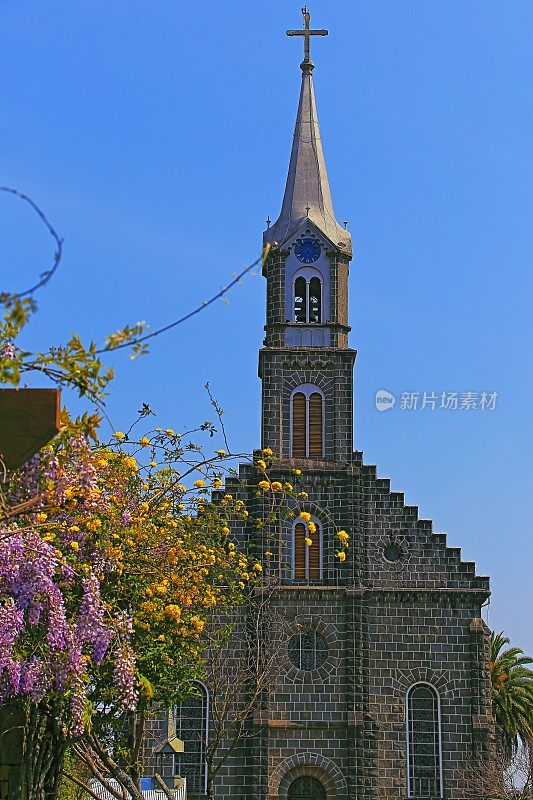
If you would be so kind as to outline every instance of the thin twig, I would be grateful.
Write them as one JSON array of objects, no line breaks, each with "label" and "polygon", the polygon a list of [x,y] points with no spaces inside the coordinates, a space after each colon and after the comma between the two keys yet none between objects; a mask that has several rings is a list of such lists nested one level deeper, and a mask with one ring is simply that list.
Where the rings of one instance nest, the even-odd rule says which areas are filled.
[{"label": "thin twig", "polygon": [[208,307],[217,300],[223,297],[238,283],[262,261],[263,265],[273,244],[269,243],[265,247],[263,253],[253,263],[246,267],[228,284],[224,287],[216,294],[193,310],[180,318],[169,324],[148,334],[114,346],[110,345],[96,351],[97,354],[120,349],[137,345],[168,331],[188,320]]},{"label": "thin twig", "polygon": [[29,204],[43,222],[56,244],[56,250],[51,268],[41,274],[40,279],[34,286],[22,292],[12,294],[8,292],[9,296],[13,296],[19,299],[31,295],[39,289],[43,287],[48,283],[55,273],[58,267],[62,257],[63,240],[59,236],[40,207],[29,197],[23,193],[13,188],[1,186],[0,190],[15,196]]}]

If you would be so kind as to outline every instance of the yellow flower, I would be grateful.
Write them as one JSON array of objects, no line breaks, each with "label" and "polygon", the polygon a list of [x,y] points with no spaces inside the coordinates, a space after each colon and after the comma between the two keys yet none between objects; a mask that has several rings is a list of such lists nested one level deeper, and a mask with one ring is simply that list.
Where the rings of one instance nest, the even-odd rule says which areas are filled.
[{"label": "yellow flower", "polygon": [[138,466],[137,462],[135,458],[131,456],[129,456],[124,459],[124,464],[126,468],[131,470],[132,471],[138,471]]},{"label": "yellow flower", "polygon": [[229,527],[226,526],[222,528],[222,534],[226,536],[230,534],[230,530]]},{"label": "yellow flower", "polygon": [[174,436],[175,434],[174,430],[170,428],[169,428],[165,430],[165,433],[169,436]]},{"label": "yellow flower", "polygon": [[230,542],[228,545],[228,549],[231,551],[234,551],[236,547],[234,543]]},{"label": "yellow flower", "polygon": [[96,466],[101,467],[99,468],[104,468],[108,466],[108,463],[106,459],[105,458],[101,458],[96,461]]},{"label": "yellow flower", "polygon": [[243,590],[244,590],[245,586],[245,585],[242,581],[238,583],[239,588]]},{"label": "yellow flower", "polygon": [[271,448],[264,448],[262,451],[263,455],[267,457],[271,457],[273,454],[273,452]]},{"label": "yellow flower", "polygon": [[241,577],[244,579],[242,580],[248,581],[250,576],[249,575],[247,572],[243,572],[241,575]]},{"label": "yellow flower", "polygon": [[140,441],[140,445],[143,447],[147,447],[150,443],[150,440],[147,438],[149,437],[143,436]]},{"label": "yellow flower", "polygon": [[201,633],[203,630],[205,626],[205,621],[201,620],[198,616],[193,616],[190,621],[196,633]]},{"label": "yellow flower", "polygon": [[121,440],[125,438],[125,434],[123,432],[119,431],[118,431],[114,433],[114,438],[115,438],[120,441]]},{"label": "yellow flower", "polygon": [[262,572],[263,568],[261,564],[257,563],[253,566],[253,570],[257,572]]},{"label": "yellow flower", "polygon": [[263,480],[259,482],[258,486],[264,491],[268,491],[270,488],[270,483],[268,482],[269,481]]},{"label": "yellow flower", "polygon": [[344,530],[342,530],[337,533],[337,536],[339,539],[343,544],[349,541],[349,534]]},{"label": "yellow flower", "polygon": [[213,488],[218,488],[222,486],[222,481],[219,479],[214,479],[211,484]]},{"label": "yellow flower", "polygon": [[94,532],[101,528],[102,524],[101,520],[97,518],[91,518],[93,519],[89,519],[86,523],[86,526],[89,530]]},{"label": "yellow flower", "polygon": [[231,494],[225,494],[223,499],[227,501],[228,501],[233,499],[233,495]]},{"label": "yellow flower", "polygon": [[77,541],[74,541],[70,542],[70,547],[76,552],[80,551],[79,550],[79,544]]},{"label": "yellow flower", "polygon": [[48,542],[52,542],[55,540],[56,536],[54,533],[50,533],[43,537],[43,541]]},{"label": "yellow flower", "polygon": [[274,554],[270,551],[265,551],[265,555],[266,557],[270,557]]},{"label": "yellow flower", "polygon": [[174,604],[170,604],[165,607],[165,614],[170,617],[177,621],[181,618],[181,611],[180,607]]},{"label": "yellow flower", "polygon": [[317,527],[316,529],[316,525],[313,521],[309,521],[311,522],[308,522],[308,531],[312,534],[316,533]]},{"label": "yellow flower", "polygon": [[257,467],[263,470],[266,469],[266,463],[264,460],[260,459],[256,462]]},{"label": "yellow flower", "polygon": [[307,512],[300,512],[299,516],[303,521],[307,522],[311,521],[311,514]]},{"label": "yellow flower", "polygon": [[73,525],[69,527],[69,531],[72,532],[79,532],[80,530],[80,529],[77,525]]},{"label": "yellow flower", "polygon": [[339,560],[339,561],[344,562],[346,559],[346,554],[344,551],[340,551],[336,554]]},{"label": "yellow flower", "polygon": [[311,541],[313,540],[308,537],[306,537],[304,541],[307,546],[312,546],[313,542]]},{"label": "yellow flower", "polygon": [[142,512],[147,512],[149,509],[149,504],[145,502],[142,502],[139,506],[139,510]]},{"label": "yellow flower", "polygon": [[283,487],[285,490],[285,491],[289,492],[293,491],[293,486],[289,482],[285,482],[283,486]]},{"label": "yellow flower", "polygon": [[203,480],[199,479],[200,480],[195,481],[194,485],[196,489],[197,488],[201,488],[205,487],[205,483]]},{"label": "yellow flower", "polygon": [[282,484],[278,481],[274,481],[273,483],[272,481],[271,487],[273,491],[281,491],[283,488]]},{"label": "yellow flower", "polygon": [[298,493],[298,497],[305,500],[306,499],[308,499],[308,493],[304,491]]},{"label": "yellow flower", "polygon": [[157,462],[155,461],[151,461],[150,464],[151,467],[155,467],[157,466]]},{"label": "yellow flower", "polygon": [[301,470],[299,469],[294,469],[293,472],[294,475],[299,476],[302,474]]},{"label": "yellow flower", "polygon": [[216,451],[217,455],[222,458],[223,456],[224,458],[227,454],[227,453],[224,449],[220,449]]}]

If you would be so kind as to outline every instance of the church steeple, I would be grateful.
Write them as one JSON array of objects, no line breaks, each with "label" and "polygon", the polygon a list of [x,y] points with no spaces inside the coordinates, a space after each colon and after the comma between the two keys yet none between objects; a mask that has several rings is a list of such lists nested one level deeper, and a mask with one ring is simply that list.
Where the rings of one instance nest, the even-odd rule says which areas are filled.
[{"label": "church steeple", "polygon": [[287,30],[289,36],[300,35],[304,36],[304,59],[301,65],[302,81],[288,173],[281,212],[277,221],[264,234],[265,243],[275,241],[281,246],[310,219],[335,247],[340,247],[344,253],[351,254],[351,236],[335,219],[318,120],[312,74],[314,66],[309,54],[309,40],[312,35],[327,35],[327,30],[309,30],[310,14],[306,7],[302,11],[304,18],[304,31]]},{"label": "church steeple", "polygon": [[303,8],[304,30],[286,32],[304,38],[304,59],[301,65],[302,83],[288,175],[281,212],[275,224],[264,233],[264,240],[272,244],[263,268],[267,289],[265,337],[259,360],[259,374],[262,380],[262,447],[270,447],[281,461],[288,459],[319,463],[348,461],[353,449],[353,366],[356,352],[348,347],[348,274],[351,255],[351,239],[349,234],[335,219],[318,123],[312,77],[313,65],[309,53],[310,36],[327,34],[326,30],[310,31],[308,9]]}]

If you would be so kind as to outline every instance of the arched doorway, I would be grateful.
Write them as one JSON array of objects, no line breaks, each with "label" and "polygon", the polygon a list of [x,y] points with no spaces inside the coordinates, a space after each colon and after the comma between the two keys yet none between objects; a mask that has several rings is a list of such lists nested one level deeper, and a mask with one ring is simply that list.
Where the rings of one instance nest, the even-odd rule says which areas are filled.
[{"label": "arched doorway", "polygon": [[300,777],[291,783],[288,794],[288,800],[326,800],[326,793],[321,783],[316,779],[312,777]]}]

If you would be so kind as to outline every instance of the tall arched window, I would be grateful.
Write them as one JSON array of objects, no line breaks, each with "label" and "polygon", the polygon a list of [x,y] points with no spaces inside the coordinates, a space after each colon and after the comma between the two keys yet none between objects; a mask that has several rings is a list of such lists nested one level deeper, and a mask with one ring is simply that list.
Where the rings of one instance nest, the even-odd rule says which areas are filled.
[{"label": "tall arched window", "polygon": [[294,321],[298,323],[303,323],[310,324],[322,322],[322,282],[319,276],[315,274],[310,270],[305,270],[304,273],[297,276],[294,281]]},{"label": "tall arched window", "polygon": [[205,794],[207,789],[207,774],[205,758],[205,752],[208,736],[209,698],[207,688],[201,682],[194,682],[194,693],[189,696],[176,706],[175,712],[176,732],[177,736],[185,742],[185,753],[176,756],[175,773],[187,779],[187,790],[193,794]]},{"label": "tall arched window", "polygon": [[323,397],[317,387],[309,385],[300,387],[293,394],[291,404],[292,427],[291,425],[292,453],[293,458],[313,458],[318,459],[323,458],[324,450],[324,406]]},{"label": "tall arched window", "polygon": [[[322,532],[320,523],[315,519],[312,520],[315,528],[314,532],[310,531],[307,523],[301,520],[297,520],[293,528],[293,579],[297,581],[313,580],[320,580],[321,576],[322,560]],[[311,544],[306,543],[306,539],[310,540]]]},{"label": "tall arched window", "polygon": [[303,776],[293,781],[289,789],[288,800],[326,800],[326,793],[321,783],[316,778]]},{"label": "tall arched window", "polygon": [[407,693],[406,704],[408,797],[425,798],[442,798],[441,730],[440,721],[440,704],[438,692],[430,684],[420,683],[412,686]]}]

